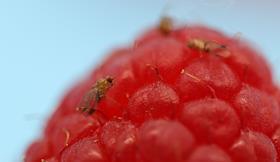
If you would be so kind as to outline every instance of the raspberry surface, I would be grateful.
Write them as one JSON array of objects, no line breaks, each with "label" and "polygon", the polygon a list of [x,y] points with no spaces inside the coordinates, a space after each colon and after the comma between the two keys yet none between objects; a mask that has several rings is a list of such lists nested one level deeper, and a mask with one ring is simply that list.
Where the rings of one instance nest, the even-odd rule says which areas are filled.
[{"label": "raspberry surface", "polygon": [[146,32],[129,47],[113,51],[111,55],[86,78],[69,91],[48,121],[41,137],[28,147],[25,156],[25,162],[280,162],[280,92],[273,80],[269,65],[259,52],[253,49],[245,42],[226,35],[214,29],[198,25],[178,27],[174,28],[170,19],[164,19],[161,25]]}]

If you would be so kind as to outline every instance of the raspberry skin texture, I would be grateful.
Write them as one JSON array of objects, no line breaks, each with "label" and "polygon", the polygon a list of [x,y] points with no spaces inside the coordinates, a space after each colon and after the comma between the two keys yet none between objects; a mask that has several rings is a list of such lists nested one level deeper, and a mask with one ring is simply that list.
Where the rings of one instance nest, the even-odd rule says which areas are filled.
[{"label": "raspberry skin texture", "polygon": [[[164,19],[161,24],[147,31],[142,35],[131,45],[125,48],[113,50],[104,61],[85,78],[78,83],[67,93],[48,120],[40,138],[34,141],[25,152],[24,162],[280,162],[280,88],[274,82],[270,67],[259,51],[253,49],[248,43],[225,34],[215,29],[200,25],[191,25],[175,28],[170,19]],[[107,78],[111,78],[110,87],[99,85],[103,89],[97,89],[96,84]],[[86,106],[90,113],[82,112],[78,109],[81,103]],[[91,96],[90,104],[83,103],[89,91]]]},{"label": "raspberry skin texture", "polygon": [[[174,121],[157,120],[149,121],[143,124],[139,131],[139,151],[145,161],[150,162],[173,161],[184,161],[188,155],[194,147],[194,143],[195,141],[193,136],[189,130],[184,127],[181,123]],[[169,138],[172,136],[174,138]]]}]

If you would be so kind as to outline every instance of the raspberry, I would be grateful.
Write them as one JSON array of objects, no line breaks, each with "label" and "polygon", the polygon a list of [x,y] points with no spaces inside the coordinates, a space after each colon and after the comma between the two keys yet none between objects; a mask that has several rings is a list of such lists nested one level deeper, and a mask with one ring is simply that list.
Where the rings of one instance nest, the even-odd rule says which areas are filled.
[{"label": "raspberry", "polygon": [[160,25],[148,31],[142,36],[138,38],[132,46],[114,51],[109,57],[86,78],[69,91],[48,121],[41,138],[35,141],[27,150],[25,156],[25,162],[139,162],[280,162],[280,90],[274,82],[268,64],[259,52],[251,48],[247,43],[228,36],[216,30],[204,26],[190,25],[186,27],[174,27],[170,18],[164,18]]}]

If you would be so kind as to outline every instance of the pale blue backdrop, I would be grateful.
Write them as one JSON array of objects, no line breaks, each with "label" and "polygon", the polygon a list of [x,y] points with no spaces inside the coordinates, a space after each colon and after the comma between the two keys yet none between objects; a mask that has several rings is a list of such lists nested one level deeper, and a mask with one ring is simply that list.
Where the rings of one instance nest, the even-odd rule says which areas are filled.
[{"label": "pale blue backdrop", "polygon": [[258,0],[198,0],[194,1],[188,0],[175,0],[171,1],[161,0],[87,0],[0,0],[0,120],[0,162],[16,162],[21,161],[23,150],[30,141],[38,136],[43,123],[65,91],[71,85],[102,58],[106,52],[113,47],[129,43],[139,33],[146,27],[157,22],[162,14],[168,14],[177,19],[179,23],[188,22],[195,22],[206,23],[219,28],[232,35],[241,31],[243,37],[250,39],[264,51],[274,66],[275,74],[280,77],[279,63],[280,59],[280,50],[279,45],[280,31],[279,10],[280,4],[278,0],[269,0],[258,2]]}]

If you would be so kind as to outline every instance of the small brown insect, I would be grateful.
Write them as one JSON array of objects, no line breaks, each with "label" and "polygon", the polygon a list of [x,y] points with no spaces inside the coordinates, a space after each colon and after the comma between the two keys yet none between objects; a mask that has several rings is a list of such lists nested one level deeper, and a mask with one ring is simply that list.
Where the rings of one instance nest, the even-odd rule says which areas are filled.
[{"label": "small brown insect", "polygon": [[173,27],[173,22],[171,18],[169,17],[163,17],[160,22],[159,25],[159,29],[161,32],[162,33],[165,35],[167,35],[172,31]]},{"label": "small brown insect", "polygon": [[230,52],[228,51],[226,46],[213,41],[208,41],[201,39],[190,39],[192,40],[188,41],[188,47],[191,48],[195,49],[208,53],[213,53],[219,56],[226,58],[230,56]]},{"label": "small brown insect", "polygon": [[105,77],[107,78],[103,78],[97,81],[93,87],[87,92],[83,98],[82,102],[80,104],[77,108],[77,110],[85,113],[89,115],[90,115],[96,111],[96,107],[99,102],[100,102],[102,98],[104,98],[107,91],[112,87],[113,83],[113,78],[111,77]]}]

